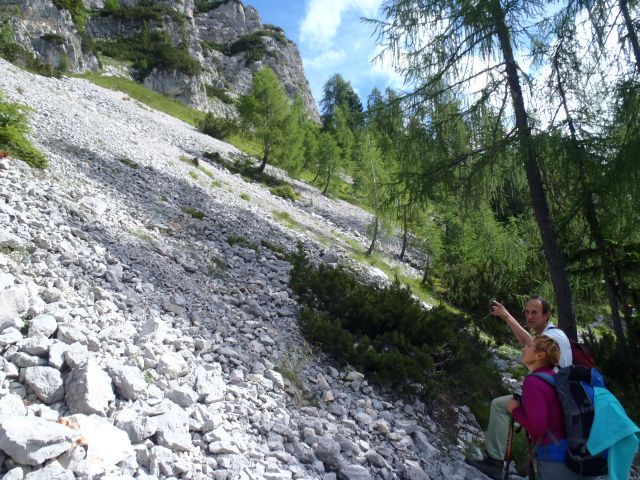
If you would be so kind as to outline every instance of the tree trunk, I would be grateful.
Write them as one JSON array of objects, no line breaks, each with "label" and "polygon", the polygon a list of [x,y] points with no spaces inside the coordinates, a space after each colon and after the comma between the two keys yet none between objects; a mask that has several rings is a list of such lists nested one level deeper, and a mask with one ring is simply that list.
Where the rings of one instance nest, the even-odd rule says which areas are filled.
[{"label": "tree trunk", "polygon": [[403,227],[402,246],[399,258],[403,260],[406,250],[408,234],[407,232],[408,228],[407,211],[407,206],[403,207]]},{"label": "tree trunk", "polygon": [[591,235],[599,252],[607,296],[610,306],[614,331],[616,335],[618,355],[622,358],[626,357],[627,346],[621,319],[614,268],[611,258],[609,246],[605,240],[598,217],[594,199],[594,194],[590,188],[585,170],[586,154],[579,142],[574,122],[567,103],[566,94],[560,71],[557,53],[553,58],[552,66],[555,71],[560,101],[565,113],[570,134],[572,149],[579,168],[581,182],[584,187],[583,209]]},{"label": "tree trunk", "polygon": [[634,27],[633,21],[630,15],[629,8],[627,0],[619,0],[619,7],[623,15],[627,32],[628,37],[634,54],[636,66],[638,73],[640,73],[640,45],[637,34]]},{"label": "tree trunk", "polygon": [[421,282],[422,284],[426,285],[428,277],[428,274],[430,270],[430,261],[428,257],[426,263],[425,261],[424,271]]},{"label": "tree trunk", "polygon": [[543,246],[556,299],[559,321],[559,325],[570,339],[577,339],[576,319],[571,289],[566,271],[565,260],[560,248],[545,194],[536,151],[532,142],[532,138],[518,74],[518,68],[514,58],[512,47],[502,8],[498,0],[491,3],[493,17],[505,65],[508,83],[515,115],[518,139],[524,162],[526,176],[535,216],[540,232]]},{"label": "tree trunk", "polygon": [[269,148],[265,147],[262,160],[261,163],[257,169],[257,173],[262,173],[264,170],[268,161],[269,152]]},{"label": "tree trunk", "polygon": [[375,245],[377,238],[378,230],[378,226],[379,220],[377,215],[376,214],[374,221],[374,229],[371,243],[365,255],[368,257],[372,254],[375,247]]}]

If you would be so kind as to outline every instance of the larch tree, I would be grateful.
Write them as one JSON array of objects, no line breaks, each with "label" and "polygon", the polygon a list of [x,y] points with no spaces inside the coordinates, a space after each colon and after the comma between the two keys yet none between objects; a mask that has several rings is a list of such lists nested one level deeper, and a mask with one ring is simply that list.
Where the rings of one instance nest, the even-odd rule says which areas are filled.
[{"label": "larch tree", "polygon": [[414,86],[417,92],[435,96],[449,92],[463,91],[470,92],[475,82],[485,84],[468,97],[469,112],[508,94],[510,109],[505,111],[510,114],[513,132],[510,138],[517,146],[526,177],[532,206],[538,227],[555,295],[560,326],[570,338],[577,338],[576,319],[572,293],[566,269],[566,262],[560,246],[545,193],[539,162],[539,154],[536,149],[522,86],[522,70],[516,60],[516,51],[533,37],[525,38],[536,25],[526,23],[529,19],[543,12],[546,2],[538,0],[489,0],[480,2],[469,0],[458,1],[444,0],[388,0],[382,8],[387,20],[378,22],[378,30],[382,43],[393,53],[409,84]]},{"label": "larch tree", "polygon": [[240,98],[238,108],[241,124],[245,130],[259,142],[263,152],[261,162],[257,170],[262,173],[269,161],[280,164],[286,163],[285,159],[289,154],[286,148],[288,137],[294,133],[290,130],[292,123],[290,115],[291,105],[280,82],[271,68],[265,67],[254,75],[251,90]]}]

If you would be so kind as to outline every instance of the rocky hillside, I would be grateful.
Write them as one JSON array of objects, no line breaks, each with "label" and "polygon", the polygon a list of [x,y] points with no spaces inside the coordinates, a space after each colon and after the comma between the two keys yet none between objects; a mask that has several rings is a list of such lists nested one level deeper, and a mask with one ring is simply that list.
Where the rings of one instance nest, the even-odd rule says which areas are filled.
[{"label": "rocky hillside", "polygon": [[297,326],[298,306],[287,285],[290,266],[280,252],[291,251],[300,240],[315,261],[347,262],[343,240],[360,241],[369,215],[345,203],[330,201],[308,186],[293,182],[303,197],[296,203],[271,195],[268,190],[201,159],[206,151],[230,158],[239,153],[231,146],[201,134],[184,123],[143,106],[121,93],[102,89],[82,80],[35,77],[0,59],[0,89],[7,99],[32,107],[33,140],[52,162],[47,171],[34,171],[12,157],[0,160],[0,468],[5,479],[140,478],[230,479],[469,479],[485,477],[462,462],[480,433],[466,407],[456,407],[455,436],[445,435],[421,402],[383,395],[358,372],[332,364],[302,339]]},{"label": "rocky hillside", "polygon": [[55,68],[77,73],[89,71],[105,71],[110,74],[131,75],[153,90],[170,95],[199,110],[224,111],[231,98],[248,91],[254,73],[266,66],[273,68],[289,95],[300,94],[314,119],[319,117],[304,72],[297,46],[288,39],[279,27],[263,24],[255,8],[244,6],[240,0],[187,0],[181,1],[121,0],[8,0],[2,2],[1,11],[10,16],[16,42]]}]

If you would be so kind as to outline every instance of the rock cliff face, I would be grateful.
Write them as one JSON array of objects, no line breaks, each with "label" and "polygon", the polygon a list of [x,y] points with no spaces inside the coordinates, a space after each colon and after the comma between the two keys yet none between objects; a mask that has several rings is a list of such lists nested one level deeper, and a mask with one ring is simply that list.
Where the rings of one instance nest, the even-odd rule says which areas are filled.
[{"label": "rock cliff face", "polygon": [[[138,0],[10,0],[10,4],[4,1],[0,9],[11,13],[13,28],[17,42],[55,68],[76,73],[99,70],[111,63],[109,56],[121,56],[121,60],[129,60],[131,74],[153,90],[170,95],[193,107],[203,110],[224,111],[227,100],[248,91],[254,74],[265,66],[272,68],[291,97],[300,93],[313,119],[319,116],[306,78],[297,46],[285,37],[284,32],[277,27],[263,24],[256,9],[245,5],[239,0],[213,0],[195,3],[191,0],[172,0],[160,1]],[[159,37],[173,48],[170,53],[158,45]],[[152,58],[155,43],[156,50],[165,50]],[[141,46],[146,41],[151,45]],[[140,68],[141,63],[149,68]]]}]

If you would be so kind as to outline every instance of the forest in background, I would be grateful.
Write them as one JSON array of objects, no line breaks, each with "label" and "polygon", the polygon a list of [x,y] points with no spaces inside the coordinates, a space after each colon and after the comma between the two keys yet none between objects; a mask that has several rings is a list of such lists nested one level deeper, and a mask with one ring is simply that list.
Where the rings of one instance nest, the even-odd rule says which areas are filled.
[{"label": "forest in background", "polygon": [[640,199],[640,48],[638,42],[638,4],[625,1],[570,1],[566,2],[500,1],[470,2],[395,0],[384,3],[384,20],[373,20],[385,55],[391,55],[406,79],[407,91],[372,91],[363,103],[347,80],[336,74],[326,82],[321,104],[322,126],[307,120],[300,101],[289,102],[271,71],[264,69],[255,76],[251,92],[239,100],[240,126],[261,144],[260,172],[270,162],[317,184],[322,191],[362,204],[374,214],[367,256],[375,252],[379,231],[399,231],[401,246],[396,255],[404,259],[408,246],[421,253],[422,280],[434,297],[463,311],[485,331],[505,341],[504,325],[487,319],[489,299],[496,298],[518,313],[523,300],[534,292],[552,299],[558,323],[571,338],[579,338],[591,348],[597,361],[623,397],[631,400],[638,397],[640,321]]}]

